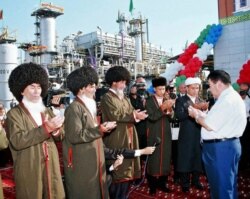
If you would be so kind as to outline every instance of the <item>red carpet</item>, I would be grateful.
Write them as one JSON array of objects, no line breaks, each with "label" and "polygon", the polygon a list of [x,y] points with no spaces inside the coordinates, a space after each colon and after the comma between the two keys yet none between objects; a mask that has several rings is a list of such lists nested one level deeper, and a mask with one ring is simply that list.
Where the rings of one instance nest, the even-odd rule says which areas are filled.
[{"label": "red carpet", "polygon": [[[210,198],[208,184],[205,176],[201,176],[201,181],[205,188],[203,191],[198,190],[193,187],[190,189],[190,193],[186,194],[181,192],[181,187],[178,185],[173,183],[173,181],[172,177],[170,177],[169,182],[169,188],[171,189],[171,193],[164,193],[158,190],[155,197],[150,196],[149,193],[149,189],[146,182],[141,187],[137,189],[131,194],[129,198],[132,199],[151,199],[155,198],[160,199],[167,199],[165,198],[174,199],[203,199]],[[239,176],[238,184],[239,188],[239,199],[243,199],[250,198],[250,171],[241,172]]]},{"label": "red carpet", "polygon": [[[166,193],[159,191],[158,190],[155,197],[150,196],[149,193],[149,189],[147,184],[147,180],[145,180],[143,184],[138,188],[133,191],[130,195],[129,199],[155,199],[153,198],[162,199],[203,199],[210,198],[209,193],[209,189],[207,181],[205,176],[201,176],[201,181],[205,188],[202,192],[198,190],[193,187],[191,188],[189,193],[187,194],[182,193],[181,188],[179,185],[173,183],[173,179],[170,175],[168,183],[168,187],[171,189],[171,193]],[[2,176],[4,191],[4,198],[7,199],[15,199],[15,185],[13,179],[13,170],[12,165],[10,165],[4,168],[0,168],[0,172]],[[247,170],[243,172],[240,172],[238,180],[239,194],[239,199],[250,199],[250,170]],[[58,147],[60,152],[61,147],[59,146]],[[133,186],[131,186],[132,190]]]},{"label": "red carpet", "polygon": [[[153,197],[149,195],[149,191],[146,180],[145,181],[140,188],[135,189],[130,195],[129,199],[151,199],[155,198],[160,199],[204,199],[209,198],[209,190],[207,182],[205,176],[201,176],[201,181],[205,188],[202,192],[192,187],[190,190],[190,193],[186,194],[182,193],[181,188],[180,186],[173,183],[173,180],[171,176],[169,179],[169,188],[171,189],[171,193],[166,193],[159,191],[158,190],[155,197]],[[5,199],[15,199],[15,187],[13,179],[12,172],[13,172],[12,167],[8,167],[10,168],[6,168],[0,169],[0,174],[1,172],[3,182],[4,192]],[[241,172],[239,176],[238,184],[239,188],[239,199],[249,199],[250,197],[250,171]],[[130,187],[133,188],[133,186]]]}]

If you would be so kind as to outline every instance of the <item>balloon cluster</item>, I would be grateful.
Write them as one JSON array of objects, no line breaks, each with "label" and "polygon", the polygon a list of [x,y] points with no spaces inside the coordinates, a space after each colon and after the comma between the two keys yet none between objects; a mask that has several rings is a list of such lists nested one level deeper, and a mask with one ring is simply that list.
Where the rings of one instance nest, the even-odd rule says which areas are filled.
[{"label": "balloon cluster", "polygon": [[183,54],[181,54],[177,60],[178,62],[184,64],[182,65],[186,65],[193,56],[196,53],[199,46],[195,43],[191,43],[185,50]]},{"label": "balloon cluster", "polygon": [[[214,24],[211,26],[207,26],[207,28],[200,34],[202,35],[200,39],[199,37],[196,42],[198,42],[198,45],[200,45],[200,43],[203,39],[204,42],[199,49],[198,49],[196,54],[188,62],[183,70],[179,72],[180,75],[184,75],[187,77],[194,77],[195,75],[200,69],[203,63],[207,58],[207,57],[210,53],[212,49],[215,45],[218,40],[218,39],[222,33],[222,25],[220,24],[216,25]],[[208,31],[208,33],[205,37],[205,32],[206,34]]]},{"label": "balloon cluster", "polygon": [[203,43],[204,43],[207,36],[210,30],[211,26],[212,25],[207,25],[206,28],[201,31],[199,36],[195,41],[195,43],[199,46],[197,47],[201,47]]},{"label": "balloon cluster", "polygon": [[247,63],[243,64],[242,68],[239,73],[239,77],[237,81],[238,84],[245,83],[249,83],[250,85],[250,60],[248,60]]},{"label": "balloon cluster", "polygon": [[179,75],[184,75],[187,77],[191,77],[195,76],[195,73],[197,73],[202,65],[203,61],[207,59],[207,57],[210,53],[211,50],[214,46],[222,32],[222,25],[218,25],[212,24],[214,25],[207,25],[205,29],[201,31],[199,36],[195,41],[195,42],[190,44],[187,49],[185,49],[184,53],[180,55],[180,57],[174,63],[170,64],[166,71],[161,76],[165,77],[168,81],[169,82],[173,80],[175,76],[179,73]]},{"label": "balloon cluster", "polygon": [[211,44],[215,45],[218,40],[218,39],[221,35],[223,27],[221,24],[216,25],[214,24],[213,24],[210,29],[209,32],[209,33],[206,37],[205,41],[209,44]]}]

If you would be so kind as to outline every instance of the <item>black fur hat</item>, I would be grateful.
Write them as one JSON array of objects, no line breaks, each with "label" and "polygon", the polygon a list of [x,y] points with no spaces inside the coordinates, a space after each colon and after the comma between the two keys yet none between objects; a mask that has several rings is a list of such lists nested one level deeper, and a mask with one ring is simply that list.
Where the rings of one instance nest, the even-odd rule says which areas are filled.
[{"label": "black fur hat", "polygon": [[89,85],[96,84],[97,86],[98,82],[98,76],[94,68],[88,66],[84,67],[84,66],[82,67],[77,69],[73,71],[68,75],[67,80],[67,86],[72,93],[76,96],[80,89]]},{"label": "black fur hat", "polygon": [[44,68],[41,67],[41,66],[34,63],[25,63],[16,67],[11,73],[8,82],[10,90],[15,97],[19,102],[21,102],[23,97],[21,93],[22,93],[27,86],[32,84],[35,83],[40,84],[40,85],[42,89],[41,97],[45,97],[47,93],[49,85],[48,75]]},{"label": "black fur hat", "polygon": [[166,83],[166,78],[162,77],[159,77],[152,79],[152,84],[154,88],[160,86],[166,86],[167,84],[166,85],[167,81]]},{"label": "black fur hat", "polygon": [[127,86],[130,82],[131,77],[129,72],[125,67],[121,66],[115,66],[110,68],[109,68],[105,76],[105,80],[108,85],[112,86],[112,84],[113,82],[126,81]]}]

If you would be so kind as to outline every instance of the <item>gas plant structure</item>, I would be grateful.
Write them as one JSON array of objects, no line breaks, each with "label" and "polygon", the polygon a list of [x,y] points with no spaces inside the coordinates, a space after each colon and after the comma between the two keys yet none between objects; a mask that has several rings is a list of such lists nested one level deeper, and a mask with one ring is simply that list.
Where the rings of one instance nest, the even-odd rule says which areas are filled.
[{"label": "gas plant structure", "polygon": [[156,76],[166,71],[166,61],[169,57],[165,50],[149,42],[148,19],[143,18],[141,14],[129,20],[124,13],[118,12],[118,17],[116,21],[119,26],[119,30],[117,34],[113,34],[103,31],[99,25],[95,31],[85,34],[81,31],[64,37],[58,46],[58,38],[56,32],[56,19],[64,14],[64,8],[50,3],[42,2],[37,9],[35,9],[30,15],[35,18],[35,41],[26,43],[16,42],[16,38],[12,37],[8,34],[8,30],[3,28],[3,32],[0,36],[0,89],[5,92],[0,92],[0,100],[8,107],[13,98],[8,88],[8,80],[10,73],[19,63],[32,62],[39,64],[47,70],[50,78],[60,79],[62,83],[69,73],[77,68],[90,65],[96,69],[100,78],[104,77],[106,71],[111,67],[117,65],[126,67],[134,78],[138,73],[145,76]]},{"label": "gas plant structure", "polygon": [[119,25],[119,31],[117,34],[113,34],[103,31],[101,27],[97,26],[97,29],[93,32],[84,34],[80,31],[65,37],[62,42],[59,48],[57,44],[56,27],[56,18],[64,14],[64,8],[48,3],[41,3],[39,8],[30,15],[35,17],[35,33],[36,39],[35,43],[26,43],[18,46],[25,51],[25,57],[24,61],[28,62],[33,61],[39,63],[48,70],[51,76],[55,75],[60,77],[64,77],[76,68],[87,65],[95,67],[100,77],[104,76],[107,69],[115,65],[120,65],[125,67],[131,72],[132,76],[136,76],[138,73],[146,76],[157,75],[164,72],[166,68],[166,60],[168,57],[167,53],[160,47],[153,44],[149,43],[148,30],[148,20],[143,18],[141,15],[130,20],[127,19],[124,13],[118,12],[118,17],[116,21]]}]

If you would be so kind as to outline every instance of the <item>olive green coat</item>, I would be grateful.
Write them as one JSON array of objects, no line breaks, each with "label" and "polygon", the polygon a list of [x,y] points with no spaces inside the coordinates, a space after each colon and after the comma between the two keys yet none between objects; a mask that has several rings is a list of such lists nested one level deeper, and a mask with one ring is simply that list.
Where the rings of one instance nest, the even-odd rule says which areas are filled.
[{"label": "olive green coat", "polygon": [[[54,142],[54,138],[59,140],[60,136],[56,138],[49,134],[43,126],[38,126],[24,105],[22,103],[13,108],[7,113],[6,128],[7,136],[9,140],[10,144],[9,144],[13,159],[14,165],[14,178],[16,186],[16,199],[63,199],[65,196],[60,170],[58,154],[57,148]],[[46,109],[45,113],[52,117],[53,113],[50,109]]]},{"label": "olive green coat", "polygon": [[148,146],[151,146],[155,144],[158,136],[161,140],[161,144],[156,147],[156,149],[153,154],[149,156],[147,171],[149,175],[156,176],[165,176],[169,174],[170,173],[171,155],[171,148],[172,144],[171,131],[169,120],[170,118],[166,114],[162,112],[155,97],[153,96],[152,96],[147,99],[146,104],[146,109],[149,116],[148,115],[147,124],[147,142]]},{"label": "olive green coat", "polygon": [[[102,98],[101,102],[101,106],[102,116],[103,122],[108,121],[117,121],[117,126],[111,133],[104,137],[104,142],[106,147],[111,148],[126,148],[136,150],[134,149],[139,149],[137,134],[134,124],[135,121],[133,113],[134,109],[131,104],[128,98],[125,97],[124,99],[120,100],[113,92],[109,91]],[[113,181],[116,182],[127,181],[132,180],[141,176],[140,164],[140,160],[138,157],[133,159],[124,159],[123,164],[119,166],[119,170],[113,171]]]},{"label": "olive green coat", "polygon": [[109,198],[108,194],[108,190],[106,180],[106,170],[102,137],[101,133],[98,126],[95,126],[95,120],[92,116],[83,102],[77,97],[67,108],[65,112],[65,138],[63,141],[63,156],[65,180],[65,183],[67,199],[105,199]]},{"label": "olive green coat", "polygon": [[[8,141],[4,130],[3,127],[0,131],[0,150],[4,149],[8,147]],[[5,198],[3,196],[2,184],[1,173],[0,176],[0,199],[1,199]]]}]

